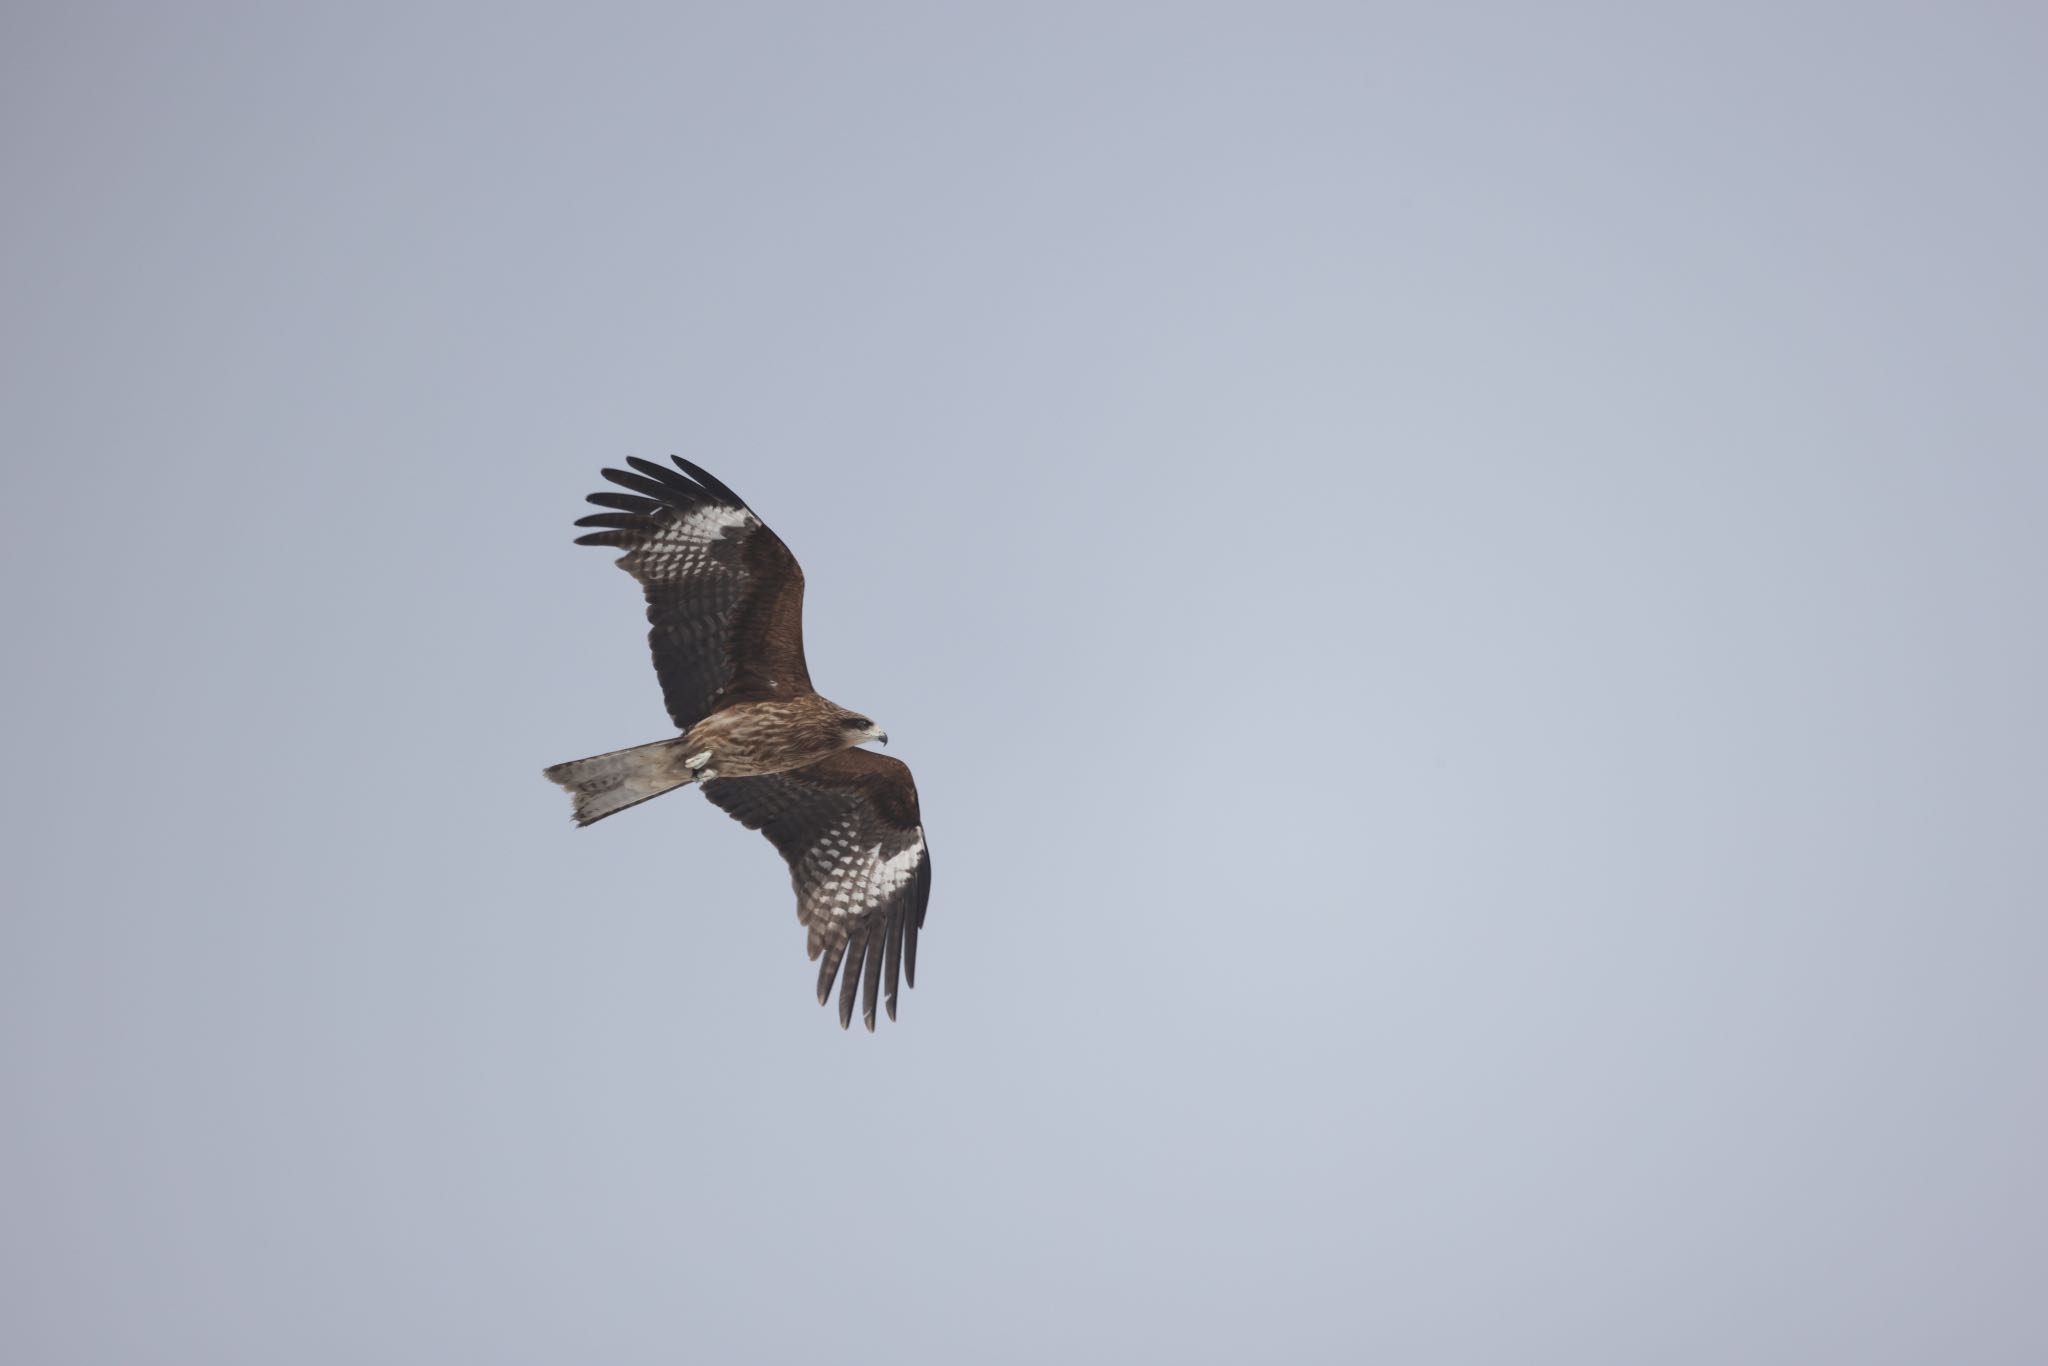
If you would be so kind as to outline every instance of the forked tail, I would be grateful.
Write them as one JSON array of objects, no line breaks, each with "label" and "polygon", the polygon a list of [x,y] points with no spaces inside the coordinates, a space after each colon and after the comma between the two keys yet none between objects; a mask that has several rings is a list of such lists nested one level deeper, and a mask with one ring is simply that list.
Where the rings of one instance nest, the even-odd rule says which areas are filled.
[{"label": "forked tail", "polygon": [[684,737],[678,737],[559,764],[544,770],[544,776],[568,790],[575,799],[575,822],[582,827],[693,781],[694,776],[684,762]]}]

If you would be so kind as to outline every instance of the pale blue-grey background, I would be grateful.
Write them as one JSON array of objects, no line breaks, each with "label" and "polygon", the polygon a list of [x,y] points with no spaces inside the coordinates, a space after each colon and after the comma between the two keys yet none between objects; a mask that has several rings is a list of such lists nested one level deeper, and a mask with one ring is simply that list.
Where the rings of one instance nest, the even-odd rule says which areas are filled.
[{"label": "pale blue-grey background", "polygon": [[[23,1365],[764,1362],[2036,1363],[2048,1359],[2048,723],[2048,268],[2048,21],[2030,5],[1340,5],[118,6],[10,5],[4,32],[5,916],[0,922],[0,1358]],[[937,868],[919,987],[878,1036],[844,1035],[819,1008],[774,852],[688,792],[578,833],[542,765],[665,734],[632,584],[569,538],[599,465],[674,449],[738,486],[807,565],[812,669],[829,695],[881,718],[921,781]]]}]

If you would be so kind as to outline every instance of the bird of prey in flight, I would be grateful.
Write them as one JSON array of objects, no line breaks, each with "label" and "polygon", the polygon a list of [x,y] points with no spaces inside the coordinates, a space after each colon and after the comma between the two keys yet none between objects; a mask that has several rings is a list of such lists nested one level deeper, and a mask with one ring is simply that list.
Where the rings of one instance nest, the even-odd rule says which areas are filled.
[{"label": "bird of prey in flight", "polygon": [[686,784],[697,783],[708,799],[751,829],[762,830],[789,865],[810,958],[821,961],[817,989],[821,1005],[839,976],[839,1022],[848,1027],[858,993],[866,1028],[875,1029],[877,994],[894,1020],[899,977],[914,986],[917,939],[930,892],[930,866],[912,774],[904,763],[859,747],[871,740],[888,743],[881,726],[818,695],[808,675],[802,641],[803,572],[788,548],[730,488],[690,461],[672,456],[676,469],[629,456],[630,471],[604,469],[603,476],[626,492],[600,491],[587,500],[605,509],[575,523],[595,529],[577,540],[623,551],[617,561],[644,589],[654,666],[677,737],[555,765],[544,774],[573,794],[578,826],[592,823]]}]

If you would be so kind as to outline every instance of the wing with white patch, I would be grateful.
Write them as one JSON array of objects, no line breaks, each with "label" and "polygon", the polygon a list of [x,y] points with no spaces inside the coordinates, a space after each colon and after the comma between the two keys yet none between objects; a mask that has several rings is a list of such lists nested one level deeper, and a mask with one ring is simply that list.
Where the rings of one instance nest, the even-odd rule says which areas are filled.
[{"label": "wing with white patch", "polygon": [[672,456],[677,470],[629,456],[633,472],[605,468],[603,477],[631,492],[601,491],[587,500],[611,511],[581,517],[576,526],[601,528],[578,538],[578,542],[622,549],[618,564],[641,583],[647,600],[651,649],[668,711],[677,727],[685,730],[716,709],[734,702],[793,696],[811,692],[802,643],[803,572],[785,545],[730,489],[693,463]]},{"label": "wing with white patch", "polygon": [[889,1017],[895,1020],[898,978],[914,987],[916,947],[930,892],[930,863],[911,773],[900,761],[862,749],[850,749],[808,766],[774,775],[717,779],[703,784],[705,796],[750,828],[763,831],[790,866],[800,921],[808,928],[808,956],[821,962],[817,988],[821,1005],[829,999],[836,974],[840,977],[839,1010],[842,1027],[849,1025],[858,992],[867,1029],[875,1028],[878,988]]}]

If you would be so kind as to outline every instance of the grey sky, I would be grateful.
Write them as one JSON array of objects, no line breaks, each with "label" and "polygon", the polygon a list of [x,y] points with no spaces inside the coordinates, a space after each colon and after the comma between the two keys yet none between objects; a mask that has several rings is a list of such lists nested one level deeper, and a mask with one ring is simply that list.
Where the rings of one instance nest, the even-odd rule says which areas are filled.
[{"label": "grey sky", "polygon": [[[2026,6],[895,5],[347,8],[11,6],[0,41],[3,356],[7,910],[0,924],[0,1359],[30,1364],[781,1362],[2021,1363],[2048,1360],[2048,994],[2048,653],[2048,267],[2048,23]],[[632,585],[569,528],[602,463],[687,453],[744,493],[806,565],[811,669],[827,694],[882,721],[921,782],[936,873],[919,977],[894,1028],[849,1037],[819,1008],[774,851],[687,792],[578,833],[541,766],[666,733]]]}]

